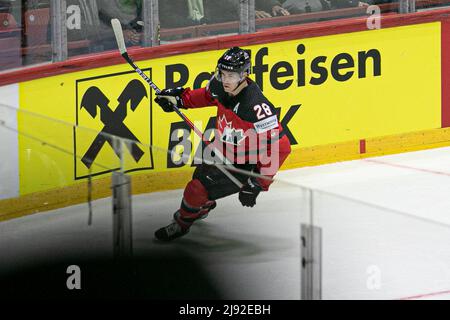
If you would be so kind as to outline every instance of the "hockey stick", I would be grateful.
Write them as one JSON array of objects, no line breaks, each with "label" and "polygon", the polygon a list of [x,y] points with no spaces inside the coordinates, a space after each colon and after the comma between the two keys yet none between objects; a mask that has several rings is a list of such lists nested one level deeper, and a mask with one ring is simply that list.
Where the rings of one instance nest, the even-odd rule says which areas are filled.
[{"label": "hockey stick", "polygon": [[[128,55],[127,50],[124,39],[123,32],[119,19],[112,19],[111,22],[116,39],[119,50],[121,55],[136,72],[150,85],[158,95],[161,91],[155,83],[147,76],[144,73],[133,61]],[[174,110],[203,141],[208,148],[209,145],[212,149],[212,143],[204,137],[202,132],[181,112],[177,106],[173,105]],[[216,164],[217,168],[222,172],[235,184],[240,188],[244,185],[235,177],[231,173],[225,169],[220,165]],[[232,165],[226,164],[224,155],[217,149],[213,149],[216,155],[218,155],[221,161],[227,166],[234,168]]]}]

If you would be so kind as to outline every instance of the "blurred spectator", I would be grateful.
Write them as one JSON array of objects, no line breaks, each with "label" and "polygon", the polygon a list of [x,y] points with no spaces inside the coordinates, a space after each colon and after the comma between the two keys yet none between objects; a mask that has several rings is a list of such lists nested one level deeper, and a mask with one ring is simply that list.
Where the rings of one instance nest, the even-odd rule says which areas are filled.
[{"label": "blurred spectator", "polygon": [[204,0],[204,5],[205,19],[207,23],[217,23],[233,21],[239,21],[239,0]]},{"label": "blurred spectator", "polygon": [[281,16],[290,15],[289,11],[282,7],[282,1],[272,0],[255,0],[255,14],[256,18],[266,18],[274,16]]},{"label": "blurred spectator", "polygon": [[176,28],[197,25],[201,24],[206,23],[205,15],[204,0],[159,0],[159,16],[161,28]]},{"label": "blurred spectator", "polygon": [[204,3],[204,7],[205,21],[212,24],[214,23],[218,23],[231,21],[235,21],[239,20],[239,0],[205,0]]},{"label": "blurred spectator", "polygon": [[287,0],[282,3],[282,7],[288,11],[292,14],[297,14],[304,13],[321,11],[330,9],[330,4],[325,0]]},{"label": "blurred spectator", "polygon": [[141,21],[142,9],[142,0],[97,0],[100,22],[101,20],[100,28],[100,32],[103,38],[103,45],[105,50],[115,49],[117,46],[111,24],[111,19],[116,18],[121,22],[125,40],[128,45],[137,45],[142,41],[143,22]]},{"label": "blurred spectator", "polygon": [[[205,18],[208,23],[216,23],[239,20],[240,12],[240,0],[208,0],[204,1],[205,13]],[[275,16],[289,15],[289,12],[283,8],[280,1],[274,0],[255,0],[255,18],[260,19]]]},{"label": "blurred spectator", "polygon": [[339,9],[353,7],[363,6],[367,6],[369,5],[365,2],[364,2],[357,0],[329,0],[331,10],[332,9]]},{"label": "blurred spectator", "polygon": [[[159,15],[161,28],[174,28],[197,25],[208,23],[212,24],[239,20],[240,4],[240,0],[159,0]],[[289,15],[289,12],[283,8],[280,2],[276,0],[255,0],[255,18],[261,18],[285,15]]]},{"label": "blurred spectator", "polygon": [[367,6],[368,4],[364,2],[357,0],[286,0],[282,0],[282,7],[292,14],[296,14],[314,12],[329,10],[345,8],[361,6]]}]

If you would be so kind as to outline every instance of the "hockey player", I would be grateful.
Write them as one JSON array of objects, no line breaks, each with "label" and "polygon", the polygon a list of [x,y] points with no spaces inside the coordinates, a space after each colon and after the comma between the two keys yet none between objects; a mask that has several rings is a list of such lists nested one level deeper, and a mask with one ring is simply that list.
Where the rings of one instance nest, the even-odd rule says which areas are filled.
[{"label": "hockey player", "polygon": [[[281,126],[275,108],[263,94],[257,84],[248,77],[251,69],[250,56],[248,52],[238,47],[233,47],[225,52],[218,61],[216,72],[205,87],[193,90],[181,87],[162,90],[155,100],[165,112],[173,112],[173,104],[180,108],[197,108],[209,106],[218,106],[215,136],[213,145],[234,163],[234,167],[269,177],[273,177],[291,151],[290,143]],[[192,180],[186,185],[180,207],[174,214],[174,221],[166,227],[161,228],[155,232],[155,237],[162,241],[170,241],[186,234],[189,230],[194,221],[205,218],[210,211],[216,207],[216,200],[239,192],[239,200],[243,206],[253,207],[260,192],[268,190],[271,181],[267,179],[257,178],[230,171],[244,186],[240,188],[215,166],[202,163],[195,169]],[[270,161],[262,161],[260,156],[255,159],[254,155],[260,153],[267,155]],[[256,143],[252,136],[257,136]]]}]

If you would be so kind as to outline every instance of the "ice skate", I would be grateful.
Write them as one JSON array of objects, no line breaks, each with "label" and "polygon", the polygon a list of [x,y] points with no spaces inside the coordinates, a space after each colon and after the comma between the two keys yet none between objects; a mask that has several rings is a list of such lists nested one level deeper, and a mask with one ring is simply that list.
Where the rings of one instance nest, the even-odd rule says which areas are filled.
[{"label": "ice skate", "polygon": [[165,227],[163,227],[157,230],[154,235],[155,235],[156,239],[160,240],[161,241],[171,241],[184,235],[188,233],[189,232],[189,228],[184,229],[175,221]]},{"label": "ice skate", "polygon": [[173,218],[173,222],[165,227],[158,229],[155,233],[155,237],[159,240],[168,242],[180,237],[188,233],[189,232],[190,224],[189,225],[185,225],[185,227],[182,227],[183,221],[181,220],[179,211],[175,211]]}]

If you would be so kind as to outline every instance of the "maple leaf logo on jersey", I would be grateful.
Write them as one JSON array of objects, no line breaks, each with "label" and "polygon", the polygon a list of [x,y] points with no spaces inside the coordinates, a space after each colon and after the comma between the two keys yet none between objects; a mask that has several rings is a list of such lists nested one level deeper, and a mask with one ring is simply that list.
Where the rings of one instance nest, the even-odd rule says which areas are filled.
[{"label": "maple leaf logo on jersey", "polygon": [[227,120],[224,114],[221,119],[220,117],[219,120],[219,125],[222,130],[224,130],[226,128],[232,128],[232,122],[227,122]]},{"label": "maple leaf logo on jersey", "polygon": [[219,126],[222,131],[221,141],[227,143],[235,145],[240,145],[240,144],[245,138],[243,130],[241,129],[236,130],[236,129],[232,127],[232,121],[228,122],[224,114],[219,120]]}]

